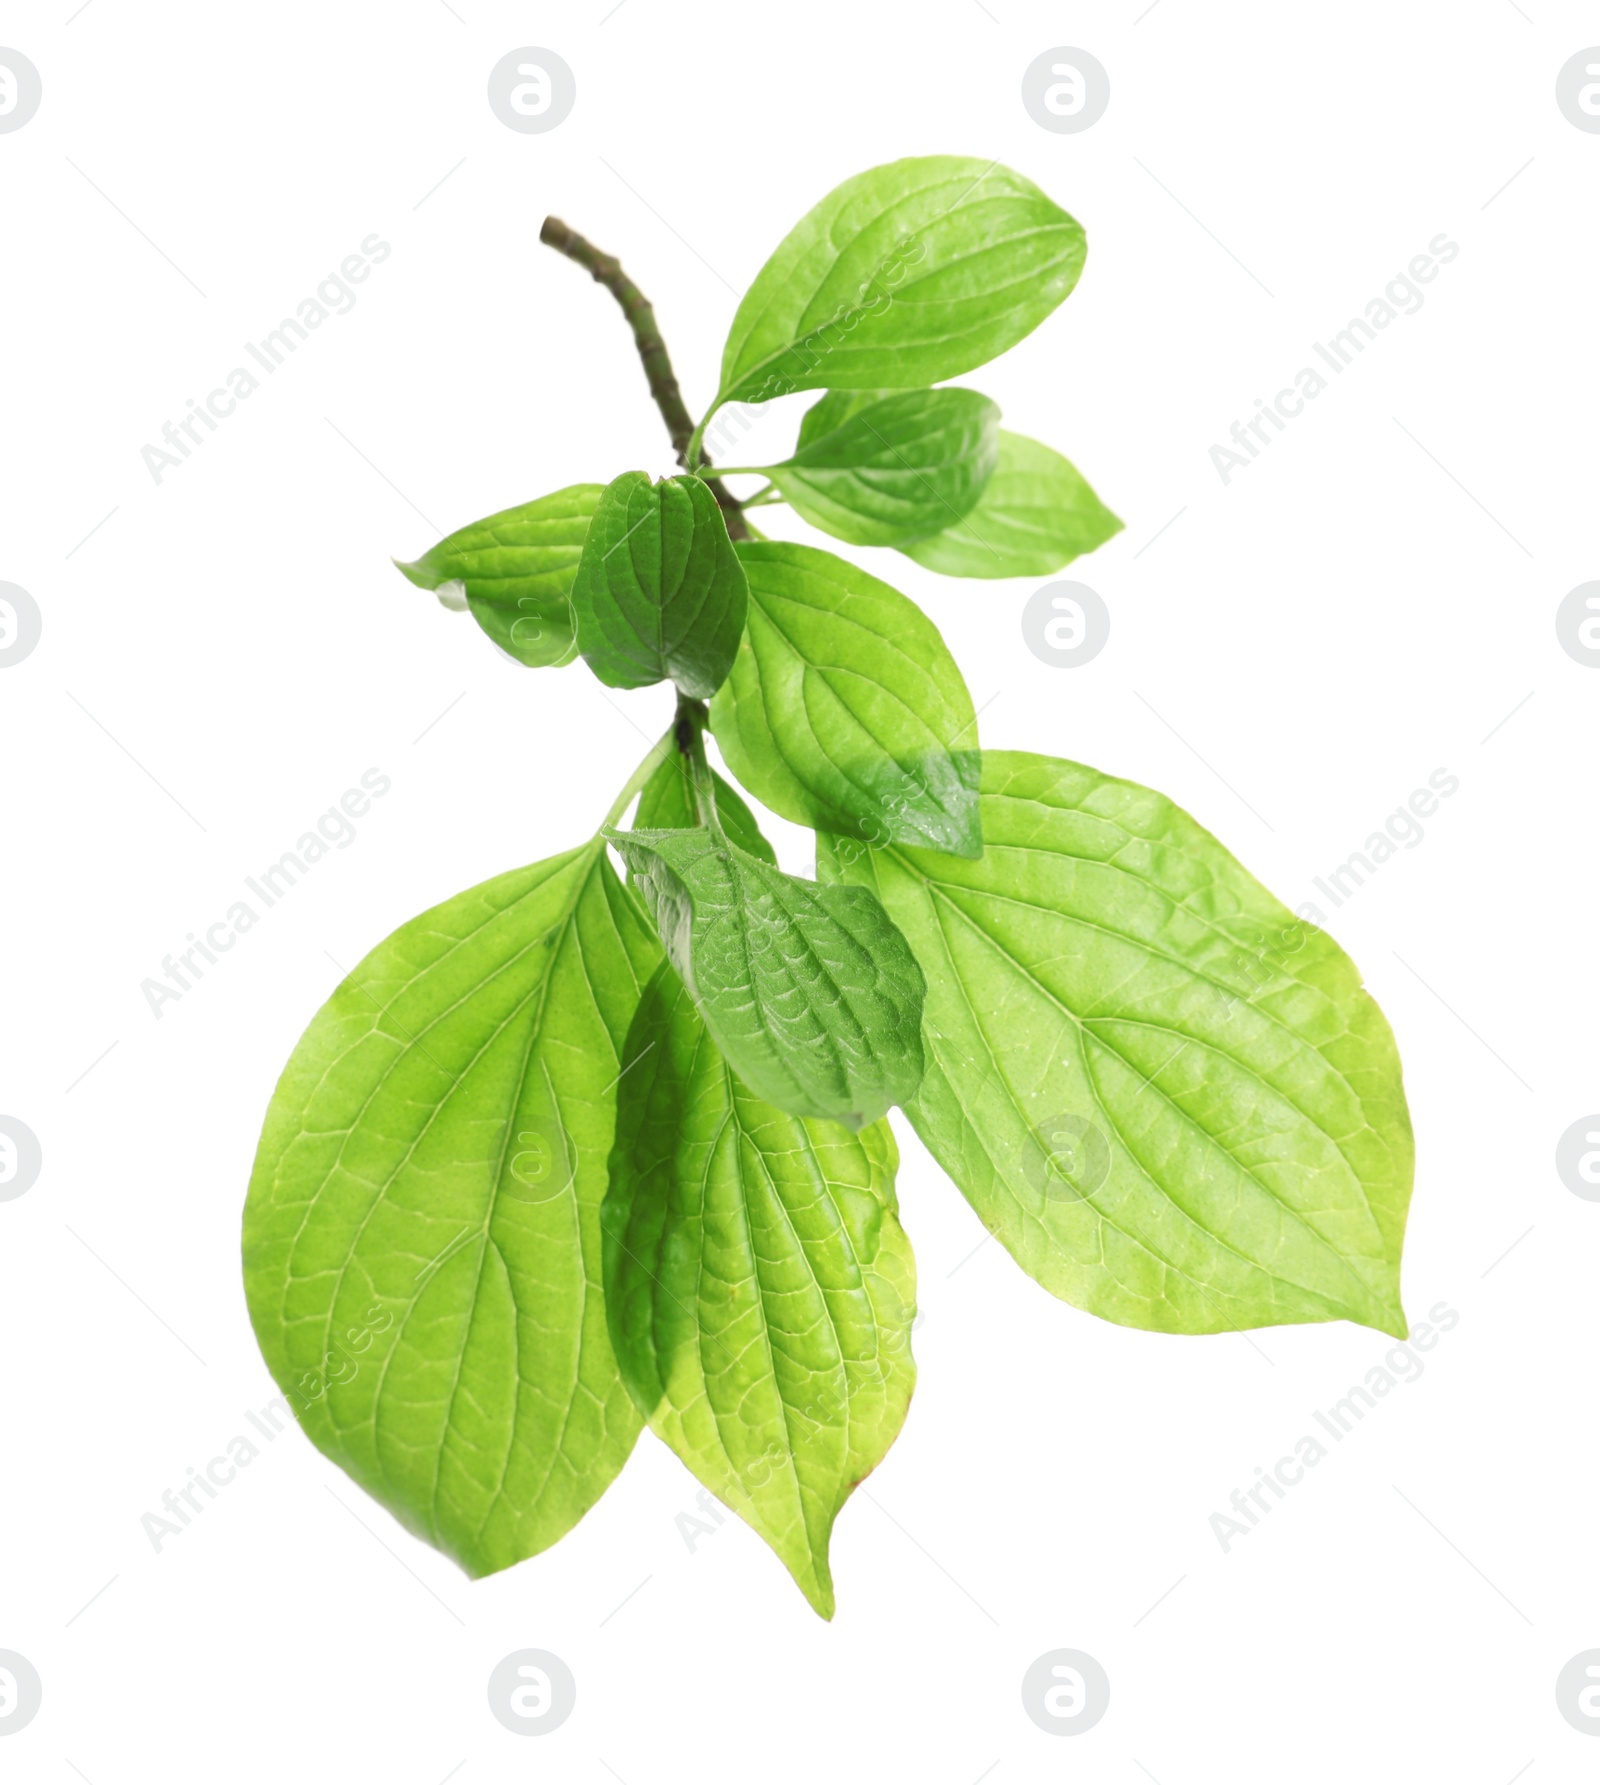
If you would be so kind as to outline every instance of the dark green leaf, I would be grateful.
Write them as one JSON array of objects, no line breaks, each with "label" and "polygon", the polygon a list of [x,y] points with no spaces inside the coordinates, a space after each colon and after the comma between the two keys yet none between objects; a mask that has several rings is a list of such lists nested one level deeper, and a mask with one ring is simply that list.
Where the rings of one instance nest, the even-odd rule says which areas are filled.
[{"label": "dark green leaf", "polygon": [[927,1076],[907,1112],[924,1143],[1021,1266],[1052,1293],[1108,1320],[1166,1332],[1217,1332],[1261,1325],[1349,1318],[1404,1337],[1398,1270],[1412,1179],[1412,1136],[1393,1035],[1350,960],[1327,935],[1294,917],[1211,836],[1162,795],[1075,764],[1026,754],[986,754],[983,858],[975,863],[898,847],[875,851],[819,838],[819,871],[877,891],[927,968]]},{"label": "dark green leaf", "polygon": [[886,1122],[851,1134],[834,1124],[803,1121],[760,1100],[728,1069],[681,985],[665,967],[647,989],[628,1040],[609,1190],[603,1209],[607,1308],[622,1375],[654,1430],[698,1477],[771,1545],[819,1614],[830,1618],[835,1603],[827,1550],[834,1519],[850,1493],[883,1457],[903,1422],[916,1376],[909,1346],[916,1288],[911,1249],[898,1220],[893,1183],[898,1154]]},{"label": "dark green leaf", "polygon": [[397,567],[415,586],[447,596],[457,593],[491,640],[527,666],[554,666],[568,663],[578,654],[569,597],[589,524],[604,487],[597,484],[576,484],[474,523],[448,536],[413,563],[397,562]]},{"label": "dark green leaf", "polygon": [[920,1028],[924,986],[921,969],[874,895],[859,887],[825,887],[783,873],[705,830],[606,833],[635,874],[674,965],[729,1064],[752,1091],[791,1114],[832,1120],[858,1130],[913,1094],[924,1069]]},{"label": "dark green leaf", "polygon": [[998,466],[969,514],[948,529],[900,547],[914,561],[933,571],[952,576],[991,578],[1049,574],[1102,544],[1122,529],[1123,523],[1105,507],[1070,462],[1042,443],[1000,430]]},{"label": "dark green leaf", "polygon": [[[641,793],[633,824],[639,830],[695,829],[700,823],[689,762],[676,750],[662,761]],[[776,866],[777,857],[749,808],[736,789],[713,770],[711,771],[719,819],[730,842],[770,865]]]},{"label": "dark green leaf", "polygon": [[838,538],[860,545],[897,545],[954,524],[975,505],[996,464],[1000,408],[978,392],[949,388],[886,394],[868,405],[853,401],[855,393],[829,393],[804,417],[796,453],[786,462],[766,469],[775,487],[805,520]]},{"label": "dark green leaf", "polygon": [[689,695],[708,699],[727,674],[745,622],[746,582],[715,498],[702,479],[682,475],[653,484],[644,472],[629,472],[612,481],[602,495],[586,541],[572,594],[579,648],[597,677],[609,686],[633,689],[670,678]]},{"label": "dark green leaf", "polygon": [[897,161],[854,176],[830,192],[786,237],[758,275],[738,308],[726,346],[718,401],[762,401],[801,389],[903,389],[925,386],[959,375],[1004,352],[1036,327],[1073,290],[1084,261],[1083,229],[1030,181],[997,163],[976,158],[936,156]]},{"label": "dark green leaf", "polygon": [[974,856],[982,849],[977,790],[981,771],[975,717],[967,687],[933,623],[901,593],[831,553],[800,545],[767,541],[740,544],[739,550],[750,584],[748,627],[733,670],[712,708],[712,726],[728,767],[747,789],[778,814],[799,823],[875,842],[902,841]]},{"label": "dark green leaf", "polygon": [[599,1497],[629,1454],[640,1423],[611,1351],[600,1288],[600,1215],[624,1043],[643,982],[661,960],[654,938],[596,842],[474,887],[406,924],[367,956],[316,1016],[291,1057],[268,1110],[244,1214],[245,1293],[261,1351],[311,1440],[409,1528],[476,1576],[502,1569],[555,1543]]}]

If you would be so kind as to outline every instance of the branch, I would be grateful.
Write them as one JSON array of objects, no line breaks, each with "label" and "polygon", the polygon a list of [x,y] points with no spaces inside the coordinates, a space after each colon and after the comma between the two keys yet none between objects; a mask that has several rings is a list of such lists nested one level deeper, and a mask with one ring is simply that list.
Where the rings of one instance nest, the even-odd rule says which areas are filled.
[{"label": "branch", "polygon": [[[539,239],[585,269],[613,294],[630,326],[651,392],[668,430],[679,465],[685,465],[695,425],[684,403],[652,305],[624,271],[616,258],[604,253],[554,215],[545,217]],[[742,505],[718,478],[709,477],[705,480],[722,509],[730,538],[738,540],[750,537],[742,517]]]}]

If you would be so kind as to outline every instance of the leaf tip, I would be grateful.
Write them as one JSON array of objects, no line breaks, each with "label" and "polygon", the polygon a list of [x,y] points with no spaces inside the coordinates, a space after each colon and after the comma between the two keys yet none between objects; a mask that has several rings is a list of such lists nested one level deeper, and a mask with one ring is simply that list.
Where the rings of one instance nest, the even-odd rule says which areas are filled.
[{"label": "leaf tip", "polygon": [[1410,1325],[1398,1298],[1384,1310],[1382,1317],[1368,1323],[1375,1329],[1400,1341],[1408,1340],[1410,1333]]},{"label": "leaf tip", "polygon": [[432,591],[436,585],[437,579],[431,576],[422,559],[414,561],[403,561],[393,557],[391,561],[404,577],[416,587]]},{"label": "leaf tip", "polygon": [[791,1573],[813,1611],[825,1622],[831,1622],[835,1616],[836,1604],[834,1588],[827,1560],[823,1558],[813,1560],[813,1565],[803,1573],[791,1569]]}]

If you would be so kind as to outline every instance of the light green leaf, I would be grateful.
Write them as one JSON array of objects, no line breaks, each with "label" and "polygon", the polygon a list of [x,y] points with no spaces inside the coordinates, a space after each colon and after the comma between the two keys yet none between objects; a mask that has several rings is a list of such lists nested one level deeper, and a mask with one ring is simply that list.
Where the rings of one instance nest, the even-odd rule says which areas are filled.
[{"label": "light green leaf", "polygon": [[264,1358],[312,1441],[410,1529],[480,1577],[554,1544],[600,1496],[630,1453],[640,1423],[612,1355],[603,1306],[599,1222],[623,1041],[660,950],[599,841],[476,886],[406,924],[367,956],[316,1015],[286,1067],[267,1114],[244,1215],[244,1287]]},{"label": "light green leaf", "polygon": [[578,655],[569,596],[591,520],[604,486],[596,484],[576,484],[471,524],[446,537],[416,561],[396,565],[415,586],[431,591],[458,592],[480,626],[503,650],[528,666],[560,666]]},{"label": "light green leaf", "polygon": [[970,513],[947,529],[898,548],[925,568],[947,575],[985,579],[1046,574],[1095,549],[1122,529],[1123,523],[1105,507],[1070,462],[1041,442],[1000,430],[998,465]]},{"label": "light green leaf", "polygon": [[626,1050],[634,1065],[622,1079],[617,1139],[604,1211],[607,1307],[623,1376],[652,1427],[703,1483],[763,1536],[823,1618],[835,1609],[827,1547],[835,1517],[851,1492],[885,1455],[903,1422],[916,1376],[909,1343],[916,1295],[912,1252],[898,1219],[893,1183],[898,1153],[886,1122],[852,1134],[833,1124],[800,1120],[761,1101],[728,1069],[671,970],[664,968],[645,993]]},{"label": "light green leaf", "polygon": [[1075,764],[1012,752],[985,756],[984,857],[976,863],[898,847],[873,852],[819,838],[819,872],[876,889],[925,968],[927,1076],[907,1112],[922,1140],[1021,1266],[1053,1294],[1113,1321],[1160,1331],[1197,1333],[1346,1317],[1404,1337],[1398,1269],[1414,1164],[1412,1137],[1393,1035],[1350,960],[1326,934],[1295,918],[1211,836],[1162,795]]},{"label": "light green leaf", "polygon": [[897,545],[954,524],[974,506],[994,469],[998,453],[999,407],[976,391],[949,389],[889,393],[866,405],[853,400],[857,393],[829,393],[803,417],[796,453],[786,462],[765,469],[777,489],[802,517],[825,532],[859,545]]},{"label": "light green leaf", "polygon": [[829,390],[801,415],[797,435],[797,447],[803,447],[882,401],[898,395],[927,393],[910,393],[889,389],[881,390]]},{"label": "light green leaf", "polygon": [[998,163],[977,158],[936,156],[895,161],[852,177],[830,192],[779,245],[739,304],[725,349],[718,402],[761,401],[804,389],[904,389],[928,385],[962,374],[1002,353],[1032,331],[1072,290],[1082,269],[1086,245],[1082,227],[1030,181]]},{"label": "light green leaf", "polygon": [[981,770],[975,717],[969,692],[936,627],[916,605],[887,584],[828,552],[800,545],[769,541],[742,543],[738,548],[750,585],[747,631],[731,674],[712,706],[712,726],[729,769],[747,789],[778,814],[799,823],[875,842],[900,841],[975,857],[982,848],[977,792]]},{"label": "light green leaf", "polygon": [[[700,822],[694,795],[692,773],[687,759],[675,750],[662,761],[642,791],[634,819],[636,829],[694,829]],[[749,854],[774,867],[778,859],[745,801],[723,777],[711,770],[719,819],[730,841]]]},{"label": "light green leaf", "polygon": [[832,1120],[858,1130],[913,1094],[922,1074],[921,1020],[924,978],[909,948],[872,893],[858,887],[827,887],[783,873],[706,830],[606,832],[636,877],[671,959],[728,1062],[753,1092],[792,1114]]},{"label": "light green leaf", "polygon": [[700,478],[680,475],[654,484],[644,472],[626,472],[602,493],[572,591],[579,647],[595,675],[609,686],[634,689],[670,678],[687,694],[708,699],[725,677],[745,623],[746,581],[714,495]]}]

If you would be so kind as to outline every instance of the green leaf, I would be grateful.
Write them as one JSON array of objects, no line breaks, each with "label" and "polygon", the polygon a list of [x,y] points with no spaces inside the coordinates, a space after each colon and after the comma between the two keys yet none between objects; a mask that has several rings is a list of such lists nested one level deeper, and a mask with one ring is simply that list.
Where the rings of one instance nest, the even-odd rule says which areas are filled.
[{"label": "green leaf", "polygon": [[600,841],[483,883],[409,922],[370,953],[318,1012],[289,1061],[267,1114],[244,1215],[245,1286],[253,1325],[267,1363],[312,1441],[407,1526],[477,1577],[506,1567],[555,1543],[600,1496],[629,1455],[640,1423],[612,1354],[603,1308],[599,1219],[624,1038],[659,952],[635,900],[618,881]]},{"label": "green leaf", "polygon": [[927,1077],[907,1113],[925,1144],[1022,1267],[1052,1293],[1110,1321],[1166,1332],[1217,1332],[1261,1325],[1349,1318],[1404,1337],[1398,1270],[1413,1167],[1412,1136],[1393,1035],[1350,960],[1327,935],[1296,919],[1211,836],[1162,795],[1073,763],[1011,752],[985,759],[984,857],[974,864],[900,847],[871,852],[819,839],[819,872],[876,889],[926,970]]},{"label": "green leaf", "polygon": [[584,548],[572,595],[580,651],[599,679],[611,687],[636,688],[671,678],[686,694],[708,699],[727,674],[745,622],[746,582],[715,498],[702,479],[681,475],[653,484],[644,472],[628,472],[615,479],[603,492]]},{"label": "green leaf", "polygon": [[1030,181],[998,163],[977,158],[934,156],[896,161],[852,177],[829,193],[780,244],[739,304],[724,352],[718,404],[732,400],[761,401],[804,389],[903,389],[928,385],[959,375],[999,355],[1031,332],[1073,290],[1085,258],[1083,228]]},{"label": "green leaf", "polygon": [[1098,547],[1122,529],[1123,523],[1105,507],[1069,461],[1042,443],[1000,430],[997,468],[969,514],[946,530],[900,547],[913,561],[941,574],[985,579],[1048,574]]},{"label": "green leaf", "polygon": [[801,415],[797,435],[797,448],[803,448],[868,409],[889,398],[905,394],[927,394],[922,392],[910,393],[893,390],[866,390],[830,390]]},{"label": "green leaf", "polygon": [[706,830],[606,832],[634,873],[673,963],[727,1061],[756,1095],[795,1115],[832,1120],[858,1130],[913,1094],[922,1075],[921,1020],[924,978],[910,950],[874,895],[860,887],[824,886],[783,873]]},{"label": "green leaf", "polygon": [[900,592],[832,554],[806,546],[771,541],[742,543],[738,549],[751,586],[747,630],[732,672],[712,706],[712,726],[730,771],[764,804],[791,821],[873,842],[906,842],[975,857],[982,849],[978,802],[980,757],[973,705],[960,672],[931,620]]},{"label": "green leaf", "polygon": [[[695,829],[699,823],[689,762],[676,750],[664,759],[642,790],[634,820],[637,829]],[[763,862],[776,867],[777,857],[745,801],[723,777],[711,770],[718,815],[723,828],[731,842]]]},{"label": "green leaf", "polygon": [[622,1078],[610,1191],[604,1205],[606,1301],[623,1376],[653,1429],[706,1486],[763,1536],[823,1618],[835,1609],[827,1546],[835,1517],[851,1492],[885,1455],[903,1423],[915,1379],[910,1343],[915,1297],[914,1258],[898,1219],[893,1183],[898,1153],[886,1122],[855,1133],[785,1114],[747,1090],[718,1054],[683,988],[665,968],[646,990],[626,1048],[634,1065]]},{"label": "green leaf", "polygon": [[578,654],[569,596],[591,520],[603,490],[599,484],[575,484],[546,496],[490,516],[452,533],[413,563],[395,562],[403,574],[420,589],[461,595],[479,625],[500,648],[530,667],[568,664]]},{"label": "green leaf", "polygon": [[825,532],[858,545],[897,545],[954,524],[976,503],[997,462],[999,407],[976,391],[949,389],[890,393],[865,406],[853,400],[855,393],[829,393],[804,416],[796,453],[782,464],[765,468],[776,488],[802,517]]}]

